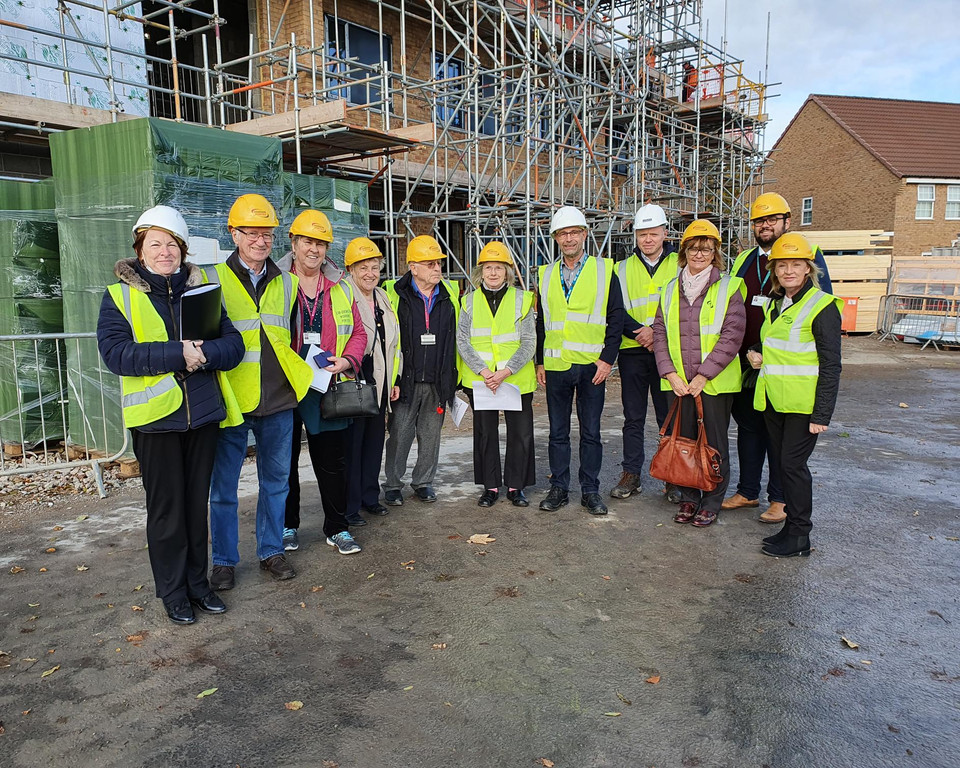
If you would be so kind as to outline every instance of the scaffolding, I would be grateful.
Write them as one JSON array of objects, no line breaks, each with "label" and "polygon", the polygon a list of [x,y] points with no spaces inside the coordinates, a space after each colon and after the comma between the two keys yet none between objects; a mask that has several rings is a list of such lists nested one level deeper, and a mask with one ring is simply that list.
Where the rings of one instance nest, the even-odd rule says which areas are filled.
[{"label": "scaffolding", "polygon": [[[363,179],[369,184],[375,238],[381,241],[391,276],[400,271],[407,239],[431,231],[452,258],[448,271],[453,278],[467,275],[482,246],[491,239],[504,240],[514,253],[523,281],[554,255],[548,232],[551,213],[561,204],[580,206],[590,222],[590,252],[622,258],[633,248],[631,218],[637,206],[653,201],[666,209],[674,237],[694,217],[710,217],[720,228],[733,256],[743,240],[747,189],[760,183],[767,86],[745,76],[742,62],[705,40],[702,0],[595,0],[582,5],[560,0],[258,0],[246,55],[226,59],[221,44],[222,18],[219,0],[192,0],[143,2],[58,0],[59,29],[33,31],[84,47],[106,63],[97,68],[110,94],[111,120],[124,117],[116,89],[124,81],[112,70],[114,55],[141,56],[147,69],[151,111],[156,116],[281,137],[288,170]],[[112,48],[109,19],[142,25],[168,56]],[[82,40],[69,31],[71,7],[103,13],[105,40]],[[176,54],[189,44],[199,62],[185,64]],[[58,66],[69,83],[71,64],[65,53]]]}]

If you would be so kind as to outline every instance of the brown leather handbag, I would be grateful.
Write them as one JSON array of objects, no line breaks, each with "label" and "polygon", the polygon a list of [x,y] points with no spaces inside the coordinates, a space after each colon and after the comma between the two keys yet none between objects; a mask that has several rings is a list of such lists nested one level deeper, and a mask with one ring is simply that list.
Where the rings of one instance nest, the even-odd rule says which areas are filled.
[{"label": "brown leather handbag", "polygon": [[650,475],[667,483],[681,487],[694,488],[704,491],[712,491],[721,483],[722,477],[720,472],[722,460],[720,452],[707,443],[703,418],[703,409],[701,396],[694,396],[697,413],[698,430],[696,439],[683,438],[680,433],[681,419],[681,396],[675,399],[660,431],[658,449],[651,462]]}]

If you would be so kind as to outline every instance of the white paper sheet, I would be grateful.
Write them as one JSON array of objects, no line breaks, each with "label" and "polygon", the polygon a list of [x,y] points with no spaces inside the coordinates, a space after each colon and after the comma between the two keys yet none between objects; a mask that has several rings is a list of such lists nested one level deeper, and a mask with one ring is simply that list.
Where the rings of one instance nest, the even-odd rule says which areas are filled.
[{"label": "white paper sheet", "polygon": [[313,373],[313,380],[309,387],[322,393],[326,393],[332,374],[317,365],[314,359],[315,356],[320,354],[324,351],[318,346],[311,344],[308,350],[306,360]]},{"label": "white paper sheet", "polygon": [[456,427],[459,427],[465,414],[469,409],[469,404],[458,397],[454,397],[452,407],[450,411],[450,415]]},{"label": "white paper sheet", "polygon": [[498,388],[496,393],[491,392],[483,382],[476,382],[473,386],[473,404],[474,410],[521,411],[521,394],[518,386],[504,381]]}]

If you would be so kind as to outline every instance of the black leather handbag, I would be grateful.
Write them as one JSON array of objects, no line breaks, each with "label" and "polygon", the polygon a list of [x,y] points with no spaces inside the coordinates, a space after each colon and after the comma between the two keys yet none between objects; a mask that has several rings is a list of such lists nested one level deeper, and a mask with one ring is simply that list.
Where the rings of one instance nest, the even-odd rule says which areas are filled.
[{"label": "black leather handbag", "polygon": [[331,380],[327,390],[321,398],[321,412],[324,419],[360,418],[378,416],[380,411],[376,385],[353,379],[343,380],[339,375]]}]

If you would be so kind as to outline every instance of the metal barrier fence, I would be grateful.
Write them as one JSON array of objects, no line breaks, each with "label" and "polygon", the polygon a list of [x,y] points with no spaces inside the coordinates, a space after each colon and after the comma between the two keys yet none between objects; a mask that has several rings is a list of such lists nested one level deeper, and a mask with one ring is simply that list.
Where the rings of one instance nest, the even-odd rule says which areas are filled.
[{"label": "metal barrier fence", "polygon": [[930,345],[939,350],[938,343],[949,346],[960,345],[960,297],[913,296],[893,294],[885,296],[880,329],[880,340],[888,339],[922,344],[922,349]]},{"label": "metal barrier fence", "polygon": [[129,433],[122,425],[119,402],[119,378],[105,369],[99,357],[94,333],[57,333],[29,335],[0,335],[0,476],[28,474],[90,466],[101,498],[106,496],[101,466],[117,460],[127,453]]}]

